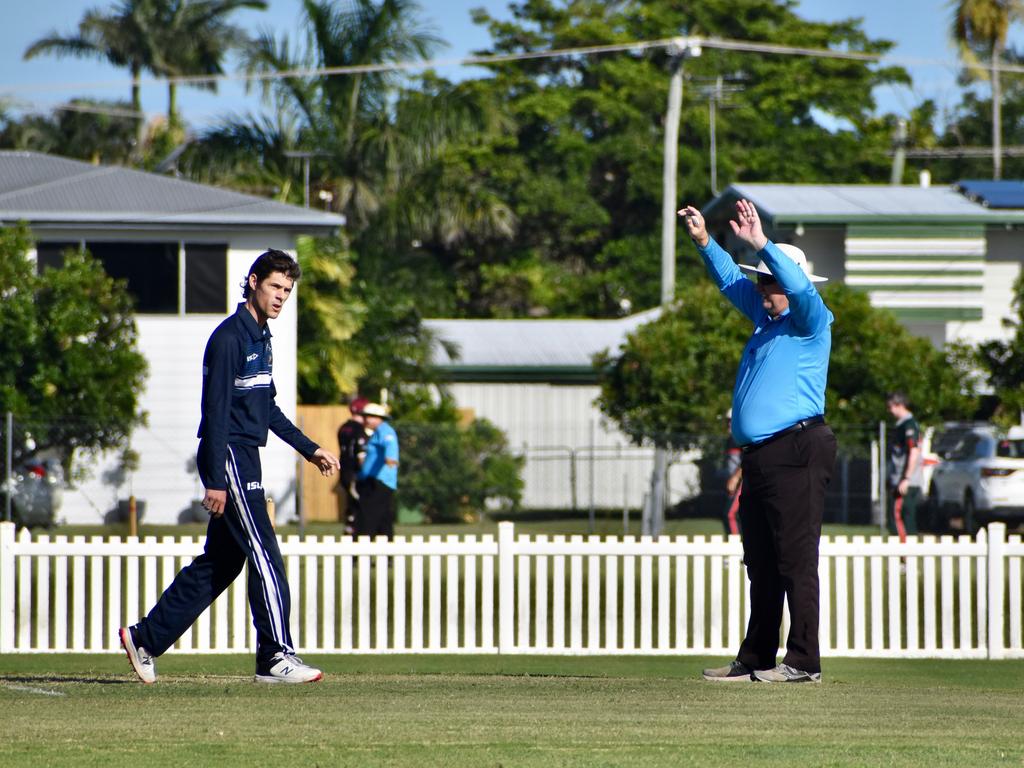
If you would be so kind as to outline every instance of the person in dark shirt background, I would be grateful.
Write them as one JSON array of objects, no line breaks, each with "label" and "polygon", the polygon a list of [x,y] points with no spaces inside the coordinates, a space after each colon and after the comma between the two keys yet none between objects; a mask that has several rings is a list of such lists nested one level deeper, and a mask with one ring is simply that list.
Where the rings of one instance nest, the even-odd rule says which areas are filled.
[{"label": "person in dark shirt background", "polygon": [[345,522],[345,534],[352,535],[355,531],[355,526],[359,511],[359,496],[356,486],[357,475],[366,450],[366,445],[368,440],[362,408],[370,402],[365,397],[355,397],[349,404],[350,417],[338,430],[340,473],[338,488],[340,519]]},{"label": "person in dark shirt background", "polygon": [[266,321],[277,318],[301,273],[298,263],[283,251],[271,250],[261,254],[251,266],[243,287],[244,303],[212,333],[204,352],[202,397],[197,464],[205,490],[203,505],[211,515],[203,553],[179,572],[148,615],[135,626],[119,628],[120,639],[134,672],[144,684],[156,682],[155,658],[164,653],[236,578],[248,562],[248,599],[257,634],[256,683],[305,683],[322,679],[322,672],[297,659],[289,628],[290,597],[284,564],[266,506],[258,447],[265,446],[269,429],[296,450],[328,477],[340,468],[338,459],[307,438],[276,406],[273,377],[271,335]]}]

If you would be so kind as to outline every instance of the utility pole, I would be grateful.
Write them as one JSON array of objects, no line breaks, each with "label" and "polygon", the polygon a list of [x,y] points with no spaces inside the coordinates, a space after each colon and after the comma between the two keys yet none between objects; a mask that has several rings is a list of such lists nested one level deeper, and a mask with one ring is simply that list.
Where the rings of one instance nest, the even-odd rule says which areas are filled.
[{"label": "utility pole", "polygon": [[304,203],[303,207],[308,209],[310,200],[310,162],[312,157],[316,157],[323,156],[325,153],[318,151],[287,150],[283,153],[286,157],[296,159],[302,159],[303,163],[303,177]]},{"label": "utility pole", "polygon": [[907,125],[906,120],[900,119],[897,123],[894,140],[894,148],[890,184],[897,185],[901,184],[903,177],[906,154],[907,134]]},{"label": "utility pole", "polygon": [[[679,131],[683,90],[683,72],[685,59],[701,56],[700,44],[693,39],[681,37],[672,41],[668,48],[671,58],[671,74],[665,123],[663,175],[662,235],[661,252],[661,306],[668,309],[674,298],[675,276],[675,234],[677,226],[677,182]],[[651,481],[651,504],[645,506],[646,515],[642,523],[642,535],[658,536],[663,528],[665,503],[665,479],[668,463],[667,447],[657,445],[655,451],[655,458]]]}]

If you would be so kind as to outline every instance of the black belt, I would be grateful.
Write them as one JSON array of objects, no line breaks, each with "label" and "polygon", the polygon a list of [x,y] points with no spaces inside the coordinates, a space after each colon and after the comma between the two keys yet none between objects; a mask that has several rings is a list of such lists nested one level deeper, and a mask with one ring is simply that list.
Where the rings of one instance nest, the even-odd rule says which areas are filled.
[{"label": "black belt", "polygon": [[819,424],[824,424],[825,420],[823,415],[818,415],[798,421],[792,425],[781,430],[760,441],[747,444],[741,447],[742,452],[747,453],[757,449],[778,439],[793,432],[800,432]]}]

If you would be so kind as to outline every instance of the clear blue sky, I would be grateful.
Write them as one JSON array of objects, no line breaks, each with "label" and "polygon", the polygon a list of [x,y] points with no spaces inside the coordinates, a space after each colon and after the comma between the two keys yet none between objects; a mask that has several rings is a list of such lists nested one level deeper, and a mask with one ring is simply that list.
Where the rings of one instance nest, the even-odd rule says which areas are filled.
[{"label": "clear blue sky", "polygon": [[[892,39],[898,43],[893,53],[914,75],[914,88],[882,89],[876,95],[883,110],[904,114],[924,97],[933,98],[942,110],[954,107],[960,101],[955,83],[956,57],[948,38],[950,12],[947,0],[800,0],[798,13],[812,20],[833,20],[855,16],[864,18],[863,27],[870,37]],[[111,0],[29,0],[0,27],[0,93],[24,108],[45,108],[73,97],[128,98],[127,72],[90,60],[44,57],[25,62],[20,55],[32,41],[54,30],[66,35],[73,31],[86,8],[112,6]],[[487,31],[471,23],[469,9],[483,5],[499,17],[507,17],[507,0],[421,0],[424,17],[433,22],[441,36],[453,44],[440,57],[458,57],[488,45]],[[215,96],[189,88],[180,89],[181,105],[187,121],[200,126],[228,112],[257,111],[260,106],[257,92],[246,94],[240,84],[226,83]],[[253,30],[265,26],[297,36],[299,0],[270,0],[268,12],[239,12],[236,22]],[[143,109],[158,115],[166,110],[166,87],[154,84],[143,88]],[[460,67],[443,68],[440,74],[457,79]],[[1019,41],[1024,37],[1016,28],[1011,36]]]}]

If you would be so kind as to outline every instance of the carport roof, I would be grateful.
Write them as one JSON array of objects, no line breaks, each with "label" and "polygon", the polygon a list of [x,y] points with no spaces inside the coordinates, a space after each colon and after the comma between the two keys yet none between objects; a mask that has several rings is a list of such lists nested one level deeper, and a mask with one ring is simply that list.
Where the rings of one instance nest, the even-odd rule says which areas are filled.
[{"label": "carport roof", "polygon": [[[606,349],[616,352],[628,335],[641,325],[656,319],[662,310],[656,308],[618,319],[428,319],[423,323],[441,342],[434,347],[434,364],[457,380],[470,381],[529,380],[592,380],[596,378],[592,360],[594,355]],[[451,353],[445,344],[453,346]]]},{"label": "carport roof", "polygon": [[108,229],[199,228],[283,229],[314,234],[326,234],[344,225],[344,216],[307,209],[225,189],[116,166],[100,166],[56,156],[32,152],[0,151],[0,223],[27,221],[30,225],[63,228],[101,226]]}]

